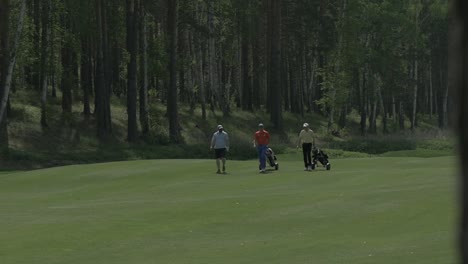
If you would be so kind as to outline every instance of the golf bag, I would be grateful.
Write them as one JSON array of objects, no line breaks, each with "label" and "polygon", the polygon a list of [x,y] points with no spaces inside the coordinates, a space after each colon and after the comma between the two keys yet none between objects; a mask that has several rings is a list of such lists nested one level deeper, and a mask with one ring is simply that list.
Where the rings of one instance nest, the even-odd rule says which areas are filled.
[{"label": "golf bag", "polygon": [[[279,165],[277,161],[277,158],[272,149],[268,147],[265,154],[267,163],[272,167],[274,167],[276,171],[277,170],[279,169]],[[259,167],[260,169],[260,166]]]},{"label": "golf bag", "polygon": [[312,169],[314,169],[318,166],[320,165],[326,168],[326,170],[330,170],[331,168],[331,166],[328,159],[328,155],[326,153],[319,149],[314,147],[313,151],[312,152]]}]

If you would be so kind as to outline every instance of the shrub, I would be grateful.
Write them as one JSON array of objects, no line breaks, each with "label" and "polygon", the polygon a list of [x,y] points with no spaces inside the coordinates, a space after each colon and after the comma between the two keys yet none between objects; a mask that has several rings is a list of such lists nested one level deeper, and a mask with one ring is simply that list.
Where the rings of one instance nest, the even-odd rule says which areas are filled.
[{"label": "shrub", "polygon": [[370,157],[370,155],[365,153],[358,152],[354,152],[346,151],[339,149],[324,149],[324,150],[330,158],[336,159],[339,158],[365,158]]},{"label": "shrub", "polygon": [[143,138],[146,143],[150,144],[165,145],[169,145],[170,143],[170,138],[168,129],[162,126],[154,126],[144,138]]},{"label": "shrub", "polygon": [[408,150],[412,150],[416,149],[416,142],[412,140],[406,139],[386,139],[388,140],[380,139],[350,139],[350,140],[338,142],[337,141],[330,143],[330,148],[337,149],[341,149],[346,151],[359,152],[371,154],[380,154],[391,151]]},{"label": "shrub", "polygon": [[455,148],[456,142],[452,141],[454,140],[442,139],[433,139],[429,140],[425,140],[418,143],[418,147],[423,149],[434,150],[452,150]]}]

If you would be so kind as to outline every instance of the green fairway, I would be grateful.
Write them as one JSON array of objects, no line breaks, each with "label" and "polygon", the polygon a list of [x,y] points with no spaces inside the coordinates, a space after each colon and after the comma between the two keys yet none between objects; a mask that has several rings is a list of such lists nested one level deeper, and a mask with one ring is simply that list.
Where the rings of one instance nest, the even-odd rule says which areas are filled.
[{"label": "green fairway", "polygon": [[266,263],[361,264],[370,263],[456,264],[456,191],[455,162],[453,157],[433,158],[371,158],[332,160],[332,171],[327,171],[322,168],[311,172],[304,172],[298,155],[280,157],[280,170],[259,175],[257,161],[228,161],[228,175],[215,175],[215,163],[211,160],[171,160],[137,161],[63,167],[25,172],[0,173],[0,264],[107,263],[111,264],[182,263]]}]

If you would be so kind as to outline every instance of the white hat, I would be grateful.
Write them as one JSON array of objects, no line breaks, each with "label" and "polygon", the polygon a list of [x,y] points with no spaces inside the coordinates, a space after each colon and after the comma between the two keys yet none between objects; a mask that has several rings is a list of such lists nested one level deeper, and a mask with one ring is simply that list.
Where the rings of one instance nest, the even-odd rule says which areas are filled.
[{"label": "white hat", "polygon": [[223,129],[223,126],[222,125],[218,125],[217,127],[218,131],[219,129]]},{"label": "white hat", "polygon": [[309,124],[308,123],[304,123],[303,126],[305,128],[309,127]]},{"label": "white hat", "polygon": [[257,126],[262,127],[264,126],[263,123],[258,123],[260,124]]}]

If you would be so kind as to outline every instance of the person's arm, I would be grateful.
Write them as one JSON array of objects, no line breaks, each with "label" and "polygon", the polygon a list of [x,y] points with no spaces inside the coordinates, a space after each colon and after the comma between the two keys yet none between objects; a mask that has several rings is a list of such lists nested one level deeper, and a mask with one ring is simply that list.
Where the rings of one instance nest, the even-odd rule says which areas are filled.
[{"label": "person's arm", "polygon": [[229,151],[230,145],[229,137],[227,133],[226,134],[226,150]]},{"label": "person's arm", "polygon": [[300,134],[299,134],[297,142],[297,146],[295,147],[299,148],[300,145],[302,140],[303,135],[303,131],[305,130],[301,130]]},{"label": "person's arm", "polygon": [[215,142],[215,134],[213,134],[210,145],[210,149],[213,149]]},{"label": "person's arm", "polygon": [[253,147],[256,147],[257,143],[256,136],[256,134],[254,134],[253,145]]},{"label": "person's arm", "polygon": [[314,149],[315,147],[315,142],[316,136],[313,130],[311,128],[312,134],[313,135],[312,138],[313,138],[312,145]]}]

